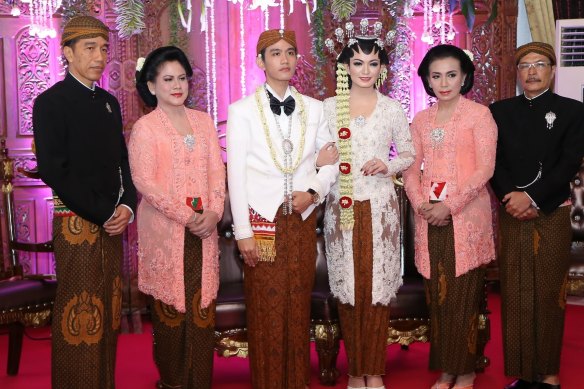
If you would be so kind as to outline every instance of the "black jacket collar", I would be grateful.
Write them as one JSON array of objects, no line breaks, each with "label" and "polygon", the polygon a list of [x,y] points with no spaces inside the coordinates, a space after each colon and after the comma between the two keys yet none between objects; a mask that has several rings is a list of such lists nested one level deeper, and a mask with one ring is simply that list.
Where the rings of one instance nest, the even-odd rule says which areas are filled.
[{"label": "black jacket collar", "polygon": [[100,94],[100,88],[96,85],[93,91],[84,85],[74,77],[68,71],[67,74],[63,81],[63,82],[72,93],[77,97],[82,97],[88,98],[86,97],[90,97],[96,98],[94,97]]},{"label": "black jacket collar", "polygon": [[523,93],[521,96],[521,100],[528,106],[537,108],[540,107],[549,107],[549,105],[552,101],[554,95],[550,88],[547,91],[538,96],[534,98],[528,99]]}]

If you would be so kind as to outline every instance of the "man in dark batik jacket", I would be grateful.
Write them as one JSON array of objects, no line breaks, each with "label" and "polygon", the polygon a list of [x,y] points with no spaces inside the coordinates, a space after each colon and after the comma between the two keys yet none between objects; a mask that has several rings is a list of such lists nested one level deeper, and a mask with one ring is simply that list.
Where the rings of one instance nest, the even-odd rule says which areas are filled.
[{"label": "man in dark batik jacket", "polygon": [[65,27],[62,36],[63,53],[68,63],[68,72],[64,80],[55,84],[36,99],[33,112],[33,121],[39,173],[44,182],[52,188],[54,197],[53,237],[58,285],[52,320],[52,387],[56,389],[114,389],[114,375],[117,335],[120,325],[121,293],[122,233],[133,219],[136,202],[136,190],[132,182],[124,137],[120,107],[116,98],[94,84],[101,78],[107,61],[109,30],[101,21],[88,15],[71,19]]},{"label": "man in dark batik jacket", "polygon": [[580,167],[584,153],[584,105],[580,102],[554,94],[550,89],[556,68],[556,56],[552,45],[533,41],[518,48],[515,54],[518,78],[524,91],[522,95],[494,103],[490,107],[498,128],[498,144],[495,170],[491,185],[502,204],[500,210],[500,226],[501,254],[499,260],[502,300],[502,318],[505,364],[505,374],[519,378],[504,388],[510,389],[545,388],[560,389],[559,374],[566,301],[566,285],[572,234],[570,218],[570,183]]}]

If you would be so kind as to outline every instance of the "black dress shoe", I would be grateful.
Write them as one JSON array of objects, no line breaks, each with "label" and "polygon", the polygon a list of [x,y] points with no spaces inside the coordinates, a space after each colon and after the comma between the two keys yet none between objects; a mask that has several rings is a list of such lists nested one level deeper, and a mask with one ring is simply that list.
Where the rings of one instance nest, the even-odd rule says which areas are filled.
[{"label": "black dress shoe", "polygon": [[534,388],[541,389],[561,389],[560,384],[557,384],[557,385],[540,382],[541,383],[537,383],[537,386]]},{"label": "black dress shoe", "polygon": [[517,379],[508,385],[503,388],[506,389],[533,389],[537,387],[537,384],[521,379]]}]

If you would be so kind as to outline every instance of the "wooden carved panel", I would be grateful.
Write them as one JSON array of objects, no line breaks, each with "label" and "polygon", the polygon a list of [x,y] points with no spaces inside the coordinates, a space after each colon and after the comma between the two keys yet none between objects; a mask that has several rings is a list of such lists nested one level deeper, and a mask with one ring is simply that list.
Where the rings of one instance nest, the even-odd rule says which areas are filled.
[{"label": "wooden carved panel", "polygon": [[30,178],[24,175],[20,170],[31,170],[36,168],[37,164],[36,157],[28,150],[11,150],[11,156],[14,162],[13,183],[16,185],[38,185],[45,186],[40,180]]},{"label": "wooden carved panel", "polygon": [[[15,200],[14,214],[15,214],[15,224],[16,239],[21,242],[34,242],[33,237],[35,231],[34,228],[34,200],[30,199]],[[36,266],[34,266],[36,258],[33,253],[19,251],[18,254],[19,260],[25,274],[34,273]]]},{"label": "wooden carved panel", "polygon": [[143,44],[140,49],[140,54],[144,56],[155,48],[162,46],[163,42],[162,41],[161,20],[161,15],[163,12],[173,0],[145,0],[145,19],[146,29],[142,32]]},{"label": "wooden carved panel", "polygon": [[290,82],[301,94],[304,94],[315,98],[319,98],[319,97],[313,87],[315,84],[315,72],[314,65],[307,61],[306,56],[301,56],[297,63],[296,71],[293,77]]},{"label": "wooden carved panel", "polygon": [[472,90],[469,94],[469,98],[481,104],[488,105],[497,99],[497,79],[500,67],[499,62],[500,58],[496,59],[494,54],[492,38],[493,34],[493,25],[485,25],[483,24],[472,31],[471,36],[470,49],[474,56],[475,71],[474,78],[474,85]]},{"label": "wooden carved panel", "polygon": [[18,109],[20,113],[19,117],[18,130],[18,135],[32,135],[32,110],[34,99],[51,85],[51,74],[49,64],[49,43],[48,39],[41,39],[37,37],[31,37],[28,33],[28,28],[23,28],[16,37],[17,50],[18,92]]},{"label": "wooden carved panel", "polygon": [[189,86],[189,97],[185,103],[188,107],[202,111],[207,112],[207,105],[206,82],[206,75],[204,71],[193,64],[193,61],[190,61],[193,73]]},{"label": "wooden carved panel", "polygon": [[517,45],[517,30],[518,0],[498,0],[498,15],[493,24],[492,46],[496,53],[494,57],[496,61],[500,64],[499,76],[497,78],[497,94],[496,99],[498,100],[512,97],[516,95],[516,68],[512,54],[515,50]]},{"label": "wooden carved panel", "polygon": [[[101,6],[101,10],[100,10],[103,16],[106,20],[114,20],[117,16],[114,9],[114,0],[100,0]],[[97,0],[96,3],[98,3]]]}]

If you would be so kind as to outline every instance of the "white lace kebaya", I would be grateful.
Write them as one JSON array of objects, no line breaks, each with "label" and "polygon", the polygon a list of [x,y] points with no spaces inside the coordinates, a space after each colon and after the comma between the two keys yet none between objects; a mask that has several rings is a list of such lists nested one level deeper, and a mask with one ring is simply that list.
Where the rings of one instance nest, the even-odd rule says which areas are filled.
[{"label": "white lace kebaya", "polygon": [[[399,235],[399,206],[394,187],[392,176],[410,166],[414,160],[414,149],[411,138],[407,119],[401,105],[396,101],[377,93],[377,103],[372,115],[357,125],[356,118],[351,120],[352,159],[351,163],[354,168],[353,183],[355,201],[370,200],[372,221],[373,263],[372,304],[387,305],[402,284]],[[331,290],[341,303],[355,305],[354,297],[353,230],[340,228],[339,182],[337,182],[328,194],[324,228],[329,279]],[[359,169],[371,158],[379,158],[389,167],[387,175],[364,176]],[[324,110],[331,134],[337,137],[335,96],[324,101]],[[390,161],[389,154],[392,141],[396,145],[399,155]]]}]

